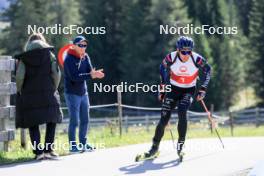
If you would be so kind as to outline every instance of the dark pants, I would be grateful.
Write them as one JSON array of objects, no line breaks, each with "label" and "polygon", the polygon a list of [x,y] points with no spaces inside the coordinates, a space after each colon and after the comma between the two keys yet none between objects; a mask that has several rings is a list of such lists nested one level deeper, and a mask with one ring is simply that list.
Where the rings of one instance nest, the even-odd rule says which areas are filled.
[{"label": "dark pants", "polygon": [[180,147],[180,151],[185,141],[186,134],[187,130],[187,111],[189,108],[191,104],[192,100],[192,96],[193,96],[195,91],[195,87],[183,89],[184,88],[177,88],[173,86],[172,87],[172,91],[167,93],[162,104],[161,117],[161,118],[156,128],[154,138],[153,136],[153,141],[154,145],[159,146],[159,144],[164,134],[164,131],[167,124],[171,117],[171,112],[177,105],[178,109],[178,117],[179,119],[177,128],[179,137],[178,140],[178,147]]},{"label": "dark pants", "polygon": [[43,152],[47,153],[52,151],[51,144],[55,143],[54,142],[55,132],[56,127],[56,123],[47,123],[46,126],[46,130],[45,141],[44,148],[40,146],[41,136],[39,128],[39,126],[37,125],[29,128],[29,131],[31,142],[33,146],[33,153],[37,155],[40,154],[44,153]]}]

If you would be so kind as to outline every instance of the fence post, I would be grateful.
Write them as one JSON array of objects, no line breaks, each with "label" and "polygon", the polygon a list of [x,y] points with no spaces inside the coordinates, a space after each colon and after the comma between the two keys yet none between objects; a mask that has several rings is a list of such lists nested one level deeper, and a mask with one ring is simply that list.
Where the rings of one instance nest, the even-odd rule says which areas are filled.
[{"label": "fence post", "polygon": [[[211,104],[210,109],[211,116],[213,114],[214,110],[214,106],[215,105]],[[213,129],[212,124],[209,120],[209,123],[211,134],[213,134]]]},{"label": "fence post", "polygon": [[125,128],[127,134],[128,132],[128,116],[125,116]]},{"label": "fence post", "polygon": [[119,86],[117,86],[117,94],[118,108],[119,125],[119,135],[121,138],[122,134],[122,98],[121,87]]},{"label": "fence post", "polygon": [[256,127],[259,127],[259,121],[260,111],[259,107],[256,107],[256,114],[255,117],[256,115],[255,119],[256,117],[255,122]]},{"label": "fence post", "polygon": [[230,110],[229,114],[229,118],[230,126],[231,135],[233,138],[234,134],[233,132],[234,128],[233,119],[233,114]]},{"label": "fence post", "polygon": [[6,151],[8,151],[8,147],[9,141],[14,140],[15,134],[14,130],[9,130],[8,127],[8,119],[13,118],[15,113],[12,111],[14,111],[14,107],[10,106],[10,95],[16,93],[16,88],[14,83],[11,83],[11,72],[14,70],[15,66],[15,61],[10,57],[12,56],[0,56],[0,152],[1,150]]},{"label": "fence post", "polygon": [[148,133],[149,131],[149,116],[145,116],[146,130]]},{"label": "fence post", "polygon": [[20,133],[21,147],[25,149],[27,148],[26,137],[26,129],[22,129],[21,128]]}]

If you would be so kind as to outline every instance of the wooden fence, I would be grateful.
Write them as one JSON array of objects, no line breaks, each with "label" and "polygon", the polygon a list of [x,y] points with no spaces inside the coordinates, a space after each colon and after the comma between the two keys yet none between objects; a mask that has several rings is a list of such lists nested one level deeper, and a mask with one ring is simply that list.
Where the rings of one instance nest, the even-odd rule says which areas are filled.
[{"label": "wooden fence", "polygon": [[15,134],[14,130],[12,130],[8,129],[8,122],[10,119],[15,117],[15,110],[14,106],[10,106],[10,95],[15,94],[16,92],[16,84],[11,82],[11,73],[15,68],[15,61],[9,56],[0,56],[0,150],[8,151],[8,147],[9,141],[14,140],[15,136]]},{"label": "wooden fence", "polygon": [[[238,111],[228,112],[217,112],[213,113],[213,117],[214,116],[219,126],[224,127],[229,127],[232,137],[235,126],[244,125],[254,125],[257,127],[264,124],[264,108],[253,108],[255,109],[250,109]],[[145,127],[146,131],[149,131],[150,126],[156,125],[160,119],[160,115],[146,115],[144,116],[126,116],[122,117],[122,126],[123,130],[128,131],[129,127],[138,126]],[[102,118],[90,118],[90,126],[94,127],[107,126],[113,127],[118,126],[120,118],[107,117]],[[206,113],[202,113],[194,114],[189,112],[187,115],[189,122],[207,125],[209,130],[211,130],[211,126],[209,124]],[[176,124],[178,120],[178,117],[176,113],[173,113],[170,122],[172,124]],[[67,118],[62,122],[67,125],[69,122]],[[67,114],[64,116],[67,117]]]}]

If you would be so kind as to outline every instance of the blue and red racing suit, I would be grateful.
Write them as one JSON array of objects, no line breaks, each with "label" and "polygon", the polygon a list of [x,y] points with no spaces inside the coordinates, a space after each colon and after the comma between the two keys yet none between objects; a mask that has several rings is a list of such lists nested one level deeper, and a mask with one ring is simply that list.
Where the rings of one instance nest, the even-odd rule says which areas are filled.
[{"label": "blue and red racing suit", "polygon": [[207,62],[207,60],[200,55],[194,52],[190,55],[189,59],[185,62],[182,61],[177,51],[173,51],[164,58],[160,67],[161,84],[166,85],[171,85],[171,91],[165,93],[165,96],[163,100],[161,114],[161,118],[156,128],[155,135],[153,138],[153,145],[158,146],[164,134],[164,130],[171,116],[171,110],[178,106],[178,119],[179,117],[178,126],[178,132],[179,136],[178,141],[178,149],[181,150],[184,143],[187,129],[187,120],[186,115],[192,101],[196,86],[199,75],[199,71],[201,70],[203,74],[200,79],[201,83],[200,90],[206,91],[210,80],[211,67]]}]

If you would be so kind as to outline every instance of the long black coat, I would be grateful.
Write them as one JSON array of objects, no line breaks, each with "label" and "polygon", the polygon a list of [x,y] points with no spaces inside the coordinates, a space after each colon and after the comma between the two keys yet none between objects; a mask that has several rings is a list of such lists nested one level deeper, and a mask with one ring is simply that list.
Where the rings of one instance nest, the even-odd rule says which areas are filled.
[{"label": "long black coat", "polygon": [[21,90],[21,94],[17,94],[16,103],[16,128],[28,128],[33,126],[51,122],[58,123],[62,121],[62,114],[60,110],[60,98],[58,92],[55,88],[51,75],[51,65],[50,52],[51,48],[45,48],[41,49],[36,49],[28,51],[14,57],[20,60],[25,64],[26,68],[25,78],[23,84],[23,86]]}]

